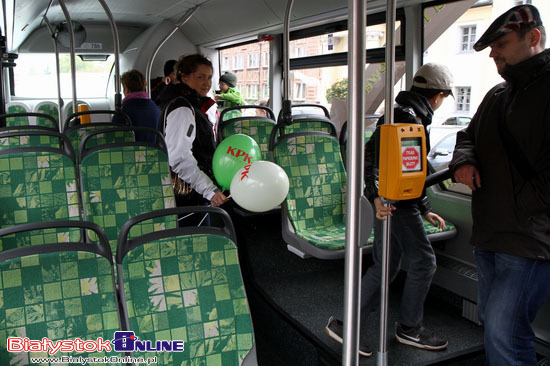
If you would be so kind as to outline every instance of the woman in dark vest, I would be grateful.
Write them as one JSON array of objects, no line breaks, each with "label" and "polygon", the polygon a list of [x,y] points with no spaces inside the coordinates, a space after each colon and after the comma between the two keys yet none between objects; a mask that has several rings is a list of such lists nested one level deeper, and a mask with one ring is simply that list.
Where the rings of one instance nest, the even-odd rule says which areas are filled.
[{"label": "woman in dark vest", "polygon": [[213,70],[211,61],[199,54],[181,56],[175,67],[179,83],[172,90],[171,102],[167,106],[165,111],[166,115],[165,138],[168,150],[170,168],[185,182],[189,184],[193,191],[186,197],[176,197],[177,206],[188,205],[202,205],[209,202],[212,206],[219,206],[225,203],[228,199],[215,184],[212,167],[212,160],[216,145],[213,127],[215,123],[208,118],[212,113],[211,108],[216,108],[215,101],[206,95],[211,91]]}]

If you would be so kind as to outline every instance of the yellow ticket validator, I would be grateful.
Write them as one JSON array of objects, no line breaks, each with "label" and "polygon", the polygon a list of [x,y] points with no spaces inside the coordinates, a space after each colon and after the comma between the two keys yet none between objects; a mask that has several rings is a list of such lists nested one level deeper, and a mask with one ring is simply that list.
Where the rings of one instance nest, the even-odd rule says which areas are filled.
[{"label": "yellow ticket validator", "polygon": [[425,133],[423,125],[417,124],[385,124],[380,127],[380,135],[379,176],[379,184],[378,193],[381,197],[392,200],[404,200],[417,198],[421,196],[426,178],[426,148]]}]

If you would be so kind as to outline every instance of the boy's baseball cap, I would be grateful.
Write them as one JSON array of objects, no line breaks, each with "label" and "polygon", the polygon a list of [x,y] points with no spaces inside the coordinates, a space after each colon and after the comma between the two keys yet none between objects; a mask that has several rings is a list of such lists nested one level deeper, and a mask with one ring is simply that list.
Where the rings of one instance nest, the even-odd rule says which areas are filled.
[{"label": "boy's baseball cap", "polygon": [[536,7],[529,5],[519,5],[510,9],[501,15],[494,21],[480,38],[473,46],[476,52],[484,49],[499,38],[508,33],[514,31],[518,31],[522,26],[535,27],[543,25],[539,12]]},{"label": "boy's baseball cap", "polygon": [[235,87],[237,83],[237,77],[234,73],[230,72],[226,72],[220,77],[219,81],[221,81],[225,83],[231,87]]},{"label": "boy's baseball cap", "polygon": [[453,82],[453,77],[449,69],[445,65],[434,63],[427,63],[420,67],[415,74],[412,85],[418,88],[438,90],[449,91],[452,96]]}]

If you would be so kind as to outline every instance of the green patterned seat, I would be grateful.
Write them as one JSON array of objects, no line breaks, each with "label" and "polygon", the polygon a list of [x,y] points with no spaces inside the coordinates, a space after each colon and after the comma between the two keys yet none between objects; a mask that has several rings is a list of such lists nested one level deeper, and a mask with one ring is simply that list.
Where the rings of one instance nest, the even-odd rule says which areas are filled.
[{"label": "green patterned seat", "polygon": [[[111,123],[89,123],[87,124],[76,125],[67,129],[63,133],[69,140],[75,152],[78,161],[80,143],[87,134],[101,130],[113,129],[122,127],[123,125]],[[117,130],[110,133],[106,132],[102,134],[94,135],[94,138],[89,141],[88,146],[92,147],[104,144],[122,142],[135,142],[135,135],[133,131],[129,130]]]},{"label": "green patterned seat", "polygon": [[[52,220],[79,220],[81,216],[78,190],[76,180],[74,157],[71,148],[67,145],[66,149],[26,147],[0,150],[0,227],[4,228],[18,224],[38,222]],[[4,238],[0,244],[0,250],[5,250],[40,243],[40,235],[32,235],[28,233]],[[47,234],[62,242],[79,240],[80,236],[78,230],[59,230],[48,230]]]},{"label": "green patterned seat", "polygon": [[218,133],[220,140],[222,140],[234,134],[244,134],[253,138],[259,145],[262,155],[262,160],[270,160],[269,155],[269,138],[275,125],[274,121],[266,118],[252,117],[242,117],[233,119],[227,121],[219,122]]},{"label": "green patterned seat", "polygon": [[[424,227],[430,241],[433,242],[440,240],[448,239],[456,235],[456,229],[454,224],[446,220],[446,229],[441,229],[431,224],[430,222],[423,218]],[[370,235],[368,240],[368,244],[373,244],[374,240],[374,228]]]},{"label": "green patterned seat", "polygon": [[298,115],[293,117],[293,122],[289,125],[285,125],[282,131],[284,134],[288,134],[302,132],[323,132],[328,133],[336,137],[337,133],[336,129],[334,125],[328,118],[321,116]]},{"label": "green patterned seat", "polygon": [[321,258],[338,258],[344,255],[346,230],[344,213],[346,202],[346,174],[341,157],[338,141],[329,134],[312,132],[305,132],[282,136],[273,146],[273,160],[284,169],[289,178],[290,188],[284,206],[284,210],[291,225],[283,221],[283,236],[288,245],[299,252]]},{"label": "green patterned seat", "polygon": [[[77,339],[95,341],[100,337],[104,340],[111,340],[115,331],[120,329],[119,314],[115,287],[112,255],[105,238],[99,245],[79,242],[60,244],[53,238],[44,238],[43,244],[25,248],[17,248],[0,253],[0,350],[0,365],[31,365],[30,357],[48,357],[47,352],[23,352],[13,353],[7,351],[7,337],[18,337],[41,341],[45,337],[52,342]],[[122,356],[118,353],[104,351],[77,353],[59,351],[50,357],[75,356],[87,357]],[[85,227],[89,229],[94,227],[76,221],[75,231]],[[0,235],[17,228],[0,230]]]},{"label": "green patterned seat", "polygon": [[6,114],[20,114],[17,116],[13,116],[10,118],[6,119],[6,126],[26,126],[30,125],[29,116],[25,114],[30,112],[29,107],[23,103],[17,102],[11,102],[6,105]]},{"label": "green patterned seat", "polygon": [[[150,357],[158,356],[158,365],[257,365],[255,358],[254,336],[249,307],[241,274],[234,232],[229,216],[219,208],[185,207],[146,215],[137,218],[121,232],[117,250],[117,265],[119,288],[124,290],[121,301],[129,320],[129,328],[140,340],[182,340],[186,343],[184,352],[154,353],[135,352],[135,356]],[[191,227],[155,232],[156,237],[150,236],[135,237],[130,241],[127,235],[134,223],[139,225],[142,220],[148,221],[154,216],[179,213],[183,214],[196,211],[222,215],[226,228],[212,227]]]},{"label": "green patterned seat", "polygon": [[[134,142],[120,142],[103,146],[88,147],[86,142],[94,140],[95,135],[101,132],[93,132],[82,143],[87,145],[80,159],[80,175],[83,198],[84,216],[87,221],[91,221],[99,225],[105,232],[114,250],[119,231],[123,224],[131,217],[154,210],[175,207],[175,203],[167,154],[165,149],[150,146],[146,143]],[[168,220],[157,224],[163,227],[168,228],[177,226],[175,220]],[[164,142],[160,137],[156,140]]]},{"label": "green patterned seat", "polygon": [[[50,116],[54,118],[57,123],[55,128],[59,129],[59,111],[56,102],[44,101],[37,104],[34,109],[34,112],[45,114]],[[36,125],[52,127],[51,124],[51,120],[41,117],[36,117]]]},{"label": "green patterned seat", "polygon": [[35,126],[18,126],[14,127],[7,127],[0,129],[0,149],[5,149],[21,147],[61,147],[64,142],[64,136],[57,132],[48,129],[44,130],[34,128]]}]

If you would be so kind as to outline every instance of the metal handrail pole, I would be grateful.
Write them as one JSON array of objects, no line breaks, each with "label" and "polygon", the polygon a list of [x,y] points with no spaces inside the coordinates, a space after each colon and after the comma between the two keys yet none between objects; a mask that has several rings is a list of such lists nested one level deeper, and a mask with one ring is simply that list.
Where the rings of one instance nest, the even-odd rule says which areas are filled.
[{"label": "metal handrail pole", "polygon": [[[390,243],[391,241],[391,216],[387,216],[383,224],[383,234],[382,241],[383,245],[380,290],[380,323],[379,346],[377,357],[377,366],[384,366],[388,364],[387,353],[387,346],[386,342],[387,338],[388,300],[389,274]],[[395,0],[387,0],[386,19],[386,48],[385,56],[386,60],[385,81],[385,103],[384,122],[390,124],[394,123],[394,112],[393,108],[395,76],[394,78],[395,62],[395,32],[396,10],[396,4]],[[388,207],[392,204],[388,202],[384,205]]]},{"label": "metal handrail pole", "polygon": [[290,77],[289,73],[290,67],[289,45],[290,41],[289,37],[290,27],[290,15],[294,0],[288,0],[286,9],[285,13],[285,17],[283,35],[283,54],[284,60],[283,64],[284,84],[284,91],[283,100],[289,100],[290,96],[290,85],[289,87]]},{"label": "metal handrail pole", "polygon": [[120,44],[118,30],[113,16],[108,6],[104,0],[98,0],[105,12],[109,20],[113,36],[114,49],[115,65],[115,77],[114,81],[115,85],[115,111],[121,111],[121,100],[122,102],[120,79],[120,64],[119,60],[120,50]]},{"label": "metal handrail pole", "polygon": [[59,52],[57,44],[57,40],[55,36],[55,30],[53,29],[46,16],[44,16],[43,19],[52,37],[53,41],[54,49],[56,60],[56,76],[57,80],[58,102],[58,126],[61,132],[61,124],[63,120],[62,113],[62,108],[63,102],[61,94],[60,70]]},{"label": "metal handrail pole", "polygon": [[176,31],[188,21],[198,9],[200,5],[197,5],[186,12],[180,19],[178,23],[169,34],[168,34],[159,42],[147,63],[146,72],[147,87],[146,88],[147,93],[151,96],[151,87],[149,81],[151,80],[152,66],[155,59],[160,49]]},{"label": "metal handrail pole", "polygon": [[[75,41],[74,36],[74,31],[72,21],[70,15],[64,2],[64,0],[57,0],[62,10],[67,21],[69,31],[70,49],[71,71],[72,92],[73,112],[77,112],[77,103],[76,80]],[[63,126],[61,126],[61,119],[60,121],[60,128],[63,129]]]},{"label": "metal handrail pole", "polygon": [[366,55],[366,0],[348,0],[349,13],[348,22],[349,26],[348,33],[348,129],[349,133],[348,144],[349,153],[347,159],[348,172],[346,244],[345,257],[344,315],[344,324],[342,364],[348,366],[358,366],[359,358],[358,351],[359,347],[360,327],[361,269],[360,226],[360,200],[363,186],[364,134],[364,92],[365,78],[364,74]]}]

